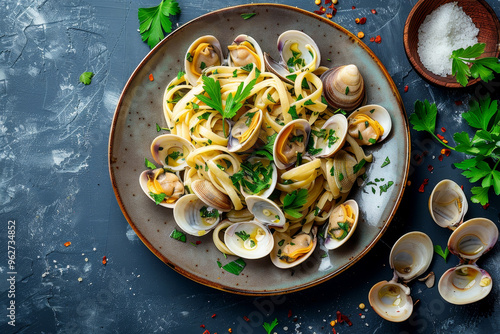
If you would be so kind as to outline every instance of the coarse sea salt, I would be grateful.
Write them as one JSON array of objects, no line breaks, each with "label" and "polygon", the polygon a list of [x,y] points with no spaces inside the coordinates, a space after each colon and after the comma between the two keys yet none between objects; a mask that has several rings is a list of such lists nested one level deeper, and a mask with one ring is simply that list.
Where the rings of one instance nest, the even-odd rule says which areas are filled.
[{"label": "coarse sea salt", "polygon": [[418,52],[421,62],[428,70],[437,75],[444,77],[452,73],[452,61],[450,58],[452,51],[462,48],[468,47],[478,43],[477,37],[479,30],[474,24],[471,19],[456,2],[443,4],[426,17],[419,29],[418,34]]}]

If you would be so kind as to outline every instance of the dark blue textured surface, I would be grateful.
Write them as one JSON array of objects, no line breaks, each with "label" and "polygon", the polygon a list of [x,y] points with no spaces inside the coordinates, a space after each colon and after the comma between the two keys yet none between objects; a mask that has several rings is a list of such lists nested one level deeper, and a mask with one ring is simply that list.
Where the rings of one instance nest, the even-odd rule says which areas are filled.
[{"label": "dark blue textured surface", "polygon": [[[160,1],[34,0],[2,0],[0,8],[0,333],[203,333],[202,324],[212,333],[227,333],[230,327],[234,333],[265,333],[261,323],[278,319],[277,333],[328,333],[337,309],[350,316],[353,326],[335,325],[338,333],[495,333],[500,331],[500,312],[498,308],[500,272],[500,253],[498,245],[478,263],[493,276],[494,288],[487,298],[473,305],[456,306],[445,303],[435,287],[428,290],[422,282],[411,282],[413,300],[420,299],[411,318],[402,324],[384,322],[369,306],[364,319],[359,316],[358,303],[368,304],[367,294],[373,284],[392,277],[388,262],[390,247],[404,233],[415,230],[426,232],[436,244],[445,245],[450,234],[433,223],[427,210],[427,200],[434,185],[443,178],[450,178],[463,185],[469,197],[471,185],[452,164],[464,158],[456,152],[438,162],[441,146],[422,133],[411,132],[413,154],[429,153],[419,165],[413,158],[408,187],[396,216],[385,235],[369,254],[341,275],[310,289],[283,296],[259,298],[233,295],[196,284],[176,273],[153,255],[134,234],[119,209],[109,181],[107,159],[109,129],[118,98],[128,77],[149,50],[138,34],[137,8],[154,6]],[[415,1],[338,0],[338,14],[332,19],[356,34],[361,27],[366,35],[364,40],[384,63],[400,90],[408,113],[412,113],[414,100],[428,99],[439,106],[438,126],[447,127],[446,138],[451,139],[451,133],[470,129],[460,116],[470,98],[488,90],[499,99],[499,81],[462,90],[452,90],[430,86],[413,71],[404,52],[402,37],[405,20]],[[9,220],[16,220],[16,327],[8,326],[7,309],[8,303],[7,232]],[[173,20],[179,25],[210,11],[246,1],[208,1],[180,0],[181,14]],[[479,204],[471,204],[466,218],[486,217],[499,224],[500,199],[492,195],[491,205],[486,211]],[[430,267],[439,278],[445,270],[459,262],[451,255],[447,263],[436,255]],[[308,10],[315,10],[314,1],[283,0],[268,2],[293,5]],[[94,71],[92,85],[84,86],[77,79],[83,71]],[[368,16],[365,26],[355,25],[354,17]],[[418,187],[426,177],[430,181],[424,193],[418,193]],[[368,38],[381,34],[382,44],[369,43]],[[500,1],[488,0],[496,12],[500,14]],[[106,266],[101,263],[103,255],[110,260]],[[377,9],[377,16],[370,13],[372,7]],[[465,101],[458,107],[454,101]],[[427,165],[435,166],[430,173]]]}]

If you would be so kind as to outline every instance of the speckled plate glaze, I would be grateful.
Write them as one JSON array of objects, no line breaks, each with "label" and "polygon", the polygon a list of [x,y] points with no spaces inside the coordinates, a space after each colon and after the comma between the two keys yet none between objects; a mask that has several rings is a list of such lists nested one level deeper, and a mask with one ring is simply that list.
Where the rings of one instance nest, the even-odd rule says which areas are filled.
[{"label": "speckled plate glaze", "polygon": [[[397,209],[405,188],[409,166],[410,148],[409,128],[401,98],[394,83],[385,68],[371,50],[355,36],[339,25],[309,12],[289,6],[270,4],[253,4],[227,8],[204,15],[178,28],[152,50],[139,65],[126,84],[118,103],[111,128],[109,147],[109,167],[112,184],[120,207],[132,228],[151,251],[174,270],[195,281],[214,288],[235,293],[253,295],[281,294],[311,287],[335,276],[348,268],[366,254],[375,244],[386,230]],[[172,215],[172,210],[157,206],[141,191],[138,180],[139,175],[144,169],[144,158],[152,159],[149,152],[150,143],[157,135],[155,123],[166,126],[162,109],[162,98],[165,87],[183,66],[183,59],[187,48],[197,37],[208,34],[216,36],[223,45],[229,45],[234,37],[243,33],[254,37],[265,51],[278,60],[277,38],[283,31],[299,29],[311,36],[321,49],[322,65],[329,66],[353,63],[358,66],[364,78],[368,97],[368,104],[380,104],[390,112],[393,123],[392,133],[384,143],[369,149],[374,156],[374,162],[367,168],[368,180],[385,179],[378,186],[393,180],[394,185],[381,195],[378,187],[373,187],[377,194],[372,193],[371,185],[353,189],[351,196],[360,204],[360,221],[355,234],[342,248],[328,252],[320,244],[309,259],[293,269],[284,270],[275,267],[267,257],[259,260],[246,260],[247,266],[238,277],[218,267],[216,260],[224,264],[236,259],[230,255],[227,259],[213,246],[211,234],[200,238],[187,236],[187,244],[177,241],[169,237],[172,230],[177,227]],[[248,20],[242,19],[241,14],[251,12],[258,14]],[[391,162],[388,166],[380,168],[387,156]],[[147,79],[151,72],[154,76],[154,82]],[[197,246],[191,245],[197,240],[202,242]]]}]

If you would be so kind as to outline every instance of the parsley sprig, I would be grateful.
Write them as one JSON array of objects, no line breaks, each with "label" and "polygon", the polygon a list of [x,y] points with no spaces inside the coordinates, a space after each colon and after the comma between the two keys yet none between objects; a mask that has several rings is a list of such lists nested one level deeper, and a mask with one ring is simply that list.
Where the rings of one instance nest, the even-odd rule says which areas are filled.
[{"label": "parsley sprig", "polygon": [[307,189],[299,189],[287,194],[284,198],[283,205],[283,209],[285,213],[295,218],[299,218],[303,216],[302,215],[299,210],[302,209],[303,205],[307,202],[307,196],[308,194]]},{"label": "parsley sprig", "polygon": [[488,95],[478,100],[472,100],[469,104],[469,111],[462,114],[462,116],[472,128],[478,129],[471,139],[466,131],[453,134],[453,138],[457,145],[455,148],[447,145],[434,134],[436,124],[437,108],[435,104],[431,104],[426,100],[423,104],[420,100],[415,102],[415,112],[410,117],[410,122],[413,126],[413,129],[419,131],[426,131],[430,133],[442,144],[449,149],[469,155],[474,157],[466,159],[461,162],[453,164],[458,168],[464,171],[461,174],[468,178],[471,183],[475,183],[481,180],[481,185],[473,187],[471,190],[472,194],[471,201],[483,205],[489,202],[488,192],[492,187],[496,195],[500,195],[500,170],[498,169],[500,160],[500,119],[500,113],[497,99],[493,100]]},{"label": "parsley sprig", "polygon": [[446,263],[449,253],[449,249],[446,247],[444,252],[442,248],[440,245],[434,245],[434,249],[435,253],[436,253],[442,257],[445,261]]},{"label": "parsley sprig", "polygon": [[483,81],[488,82],[494,78],[493,72],[500,73],[500,63],[498,58],[494,57],[477,58],[484,53],[486,44],[484,43],[478,43],[465,49],[461,48],[452,52],[450,59],[452,59],[452,73],[460,84],[465,87],[467,84],[470,77],[476,78],[480,77]]},{"label": "parsley sprig", "polygon": [[263,325],[264,328],[267,332],[267,334],[270,334],[273,329],[277,326],[278,322],[277,318],[275,318],[272,322],[271,324],[264,322]]},{"label": "parsley sprig", "polygon": [[138,18],[140,22],[140,26],[139,30],[143,41],[147,41],[148,45],[152,48],[164,38],[164,32],[168,34],[172,31],[172,23],[169,17],[180,13],[180,8],[176,0],[162,0],[158,6],[147,8],[138,8]]},{"label": "parsley sprig", "polygon": [[203,94],[196,95],[197,98],[208,106],[219,112],[223,118],[223,131],[225,134],[225,119],[234,117],[239,109],[243,106],[243,102],[247,99],[252,89],[256,82],[256,79],[251,80],[246,86],[242,81],[233,97],[233,93],[229,93],[228,97],[227,97],[225,106],[223,106],[221,88],[219,81],[207,76],[202,76],[203,88],[208,96],[208,97]]}]

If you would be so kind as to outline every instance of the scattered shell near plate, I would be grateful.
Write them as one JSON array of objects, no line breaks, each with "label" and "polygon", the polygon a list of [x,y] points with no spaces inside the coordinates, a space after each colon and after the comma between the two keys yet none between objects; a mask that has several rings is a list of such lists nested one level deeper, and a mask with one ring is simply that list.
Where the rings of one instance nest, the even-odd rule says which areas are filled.
[{"label": "scattered shell near plate", "polygon": [[434,222],[441,227],[448,228],[453,230],[461,224],[468,209],[468,204],[467,199],[461,187],[452,180],[444,179],[435,186],[429,198],[428,207],[429,205],[429,211]]}]

